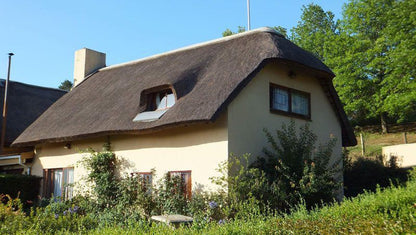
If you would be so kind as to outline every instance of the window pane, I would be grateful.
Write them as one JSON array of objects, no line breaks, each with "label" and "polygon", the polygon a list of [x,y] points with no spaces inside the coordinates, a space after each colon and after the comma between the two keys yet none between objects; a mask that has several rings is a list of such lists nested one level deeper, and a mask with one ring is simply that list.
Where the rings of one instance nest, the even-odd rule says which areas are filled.
[{"label": "window pane", "polygon": [[74,169],[72,168],[67,168],[65,169],[67,173],[66,174],[67,178],[65,182],[65,199],[67,200],[72,198],[73,196],[73,192],[74,174]]},{"label": "window pane", "polygon": [[298,114],[309,116],[309,102],[308,97],[307,95],[295,92],[293,92],[292,95],[291,106],[292,104],[292,112]]},{"label": "window pane", "polygon": [[152,174],[150,173],[139,173],[139,178],[141,185],[143,191],[147,193],[151,193],[152,191]]},{"label": "window pane", "polygon": [[173,177],[180,177],[182,184],[184,195],[185,197],[190,198],[191,198],[192,194],[192,187],[191,176],[191,172],[185,171],[175,171],[173,172],[169,172],[170,176]]},{"label": "window pane", "polygon": [[54,173],[54,192],[53,190],[54,197],[61,197],[62,195],[62,186],[63,174],[62,170],[55,170]]},{"label": "window pane", "polygon": [[289,110],[289,102],[288,104],[289,96],[288,91],[281,89],[277,88],[273,88],[272,99],[273,105],[272,103],[272,108],[275,109],[288,112]]},{"label": "window pane", "polygon": [[156,99],[157,110],[169,108],[173,106],[175,102],[175,97],[173,93],[159,93]]}]

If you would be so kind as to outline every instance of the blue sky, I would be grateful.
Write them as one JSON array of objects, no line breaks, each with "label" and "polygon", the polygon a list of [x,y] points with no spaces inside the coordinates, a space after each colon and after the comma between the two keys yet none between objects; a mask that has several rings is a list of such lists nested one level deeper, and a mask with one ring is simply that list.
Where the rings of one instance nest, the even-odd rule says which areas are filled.
[{"label": "blue sky", "polygon": [[[130,61],[197,43],[221,37],[221,33],[227,28],[236,31],[238,26],[246,26],[247,22],[246,5],[246,0],[207,0],[203,1],[193,0],[133,0],[129,1],[125,0],[114,1],[76,0],[67,1],[51,0],[26,1],[20,0],[0,0],[0,78],[6,78],[7,74],[8,53],[13,52],[11,76],[11,80],[42,86],[56,87],[66,79],[73,80],[73,59],[75,50],[85,47],[107,53],[107,65],[111,65]],[[251,0],[251,28],[280,25],[289,29],[295,26],[300,18],[302,5],[313,3],[320,5],[324,10],[333,12],[337,18],[341,17],[342,7],[346,0]]]}]

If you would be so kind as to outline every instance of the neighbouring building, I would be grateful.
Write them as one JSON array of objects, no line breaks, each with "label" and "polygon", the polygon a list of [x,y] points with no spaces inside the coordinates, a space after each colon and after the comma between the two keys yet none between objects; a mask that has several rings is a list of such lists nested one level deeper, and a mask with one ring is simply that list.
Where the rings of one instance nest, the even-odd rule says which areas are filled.
[{"label": "neighbouring building", "polygon": [[[34,154],[34,145],[26,145],[23,147],[10,147],[11,143],[37,118],[51,105],[67,92],[58,89],[48,88],[21,83],[13,81],[9,81],[7,101],[6,131],[5,134],[4,147],[0,149],[0,173],[5,173],[20,174],[29,173],[32,165],[32,161]],[[6,81],[4,79],[0,79],[0,109],[3,114],[3,106],[5,90],[5,85]],[[0,121],[0,133],[3,127],[3,121]]]},{"label": "neighbouring building", "polygon": [[166,173],[180,175],[188,187],[188,191],[202,188],[213,189],[209,177],[219,175],[216,169],[221,162],[228,160],[231,153],[238,155],[249,153],[254,157],[262,154],[262,148],[268,144],[262,128],[275,129],[293,119],[298,126],[309,122],[312,130],[317,134],[319,142],[326,143],[331,136],[337,138],[333,159],[341,158],[342,146],[356,145],[355,137],[332,83],[333,72],[313,55],[300,48],[269,27],[243,33],[195,45],[131,62],[106,67],[105,54],[84,48],[75,53],[74,88],[54,104],[15,140],[14,147],[35,146],[36,156],[33,162],[32,174],[44,177],[43,188],[44,195],[62,195],[69,191],[64,184],[80,181],[85,171],[76,164],[84,155],[78,151],[90,148],[100,151],[104,143],[110,142],[113,151],[123,159],[123,172],[136,172],[152,180],[148,173],[155,168],[157,178]]}]

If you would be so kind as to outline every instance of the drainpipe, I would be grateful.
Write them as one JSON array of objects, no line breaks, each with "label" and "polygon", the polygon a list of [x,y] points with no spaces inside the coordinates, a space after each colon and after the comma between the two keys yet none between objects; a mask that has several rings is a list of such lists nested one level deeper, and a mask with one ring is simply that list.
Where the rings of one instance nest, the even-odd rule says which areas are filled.
[{"label": "drainpipe", "polygon": [[1,152],[3,152],[5,143],[6,125],[7,113],[7,102],[8,88],[10,76],[11,57],[15,54],[12,53],[9,53],[9,59],[8,70],[7,79],[5,85],[4,99],[3,108],[2,123],[1,142],[0,148]]}]

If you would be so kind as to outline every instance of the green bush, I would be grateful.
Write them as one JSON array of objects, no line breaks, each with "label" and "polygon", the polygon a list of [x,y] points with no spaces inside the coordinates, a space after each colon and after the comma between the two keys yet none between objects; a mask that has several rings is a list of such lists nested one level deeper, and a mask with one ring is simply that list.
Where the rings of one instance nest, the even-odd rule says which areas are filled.
[{"label": "green bush", "polygon": [[16,175],[0,174],[0,194],[9,195],[13,198],[19,197],[22,202],[27,205],[32,205],[32,202],[36,201],[39,194],[39,191],[41,178],[36,176],[22,175]]},{"label": "green bush", "polygon": [[93,150],[89,150],[90,156],[84,159],[81,163],[88,171],[87,181],[91,183],[92,190],[97,199],[96,204],[102,209],[115,206],[117,198],[118,189],[116,173],[117,160],[115,154],[109,150],[111,149],[104,147],[104,151],[96,152]]},{"label": "green bush", "polygon": [[185,188],[181,178],[177,176],[172,177],[167,174],[158,184],[152,185],[145,185],[139,175],[134,174],[121,176],[116,175],[120,163],[122,159],[117,157],[110,149],[108,143],[102,152],[89,151],[89,156],[84,158],[81,163],[89,172],[86,180],[91,183],[92,189],[89,196],[77,196],[72,201],[81,206],[86,213],[92,214],[100,225],[117,223],[125,225],[134,223],[144,220],[149,220],[152,215],[169,214],[190,214],[190,199],[185,197]]},{"label": "green bush", "polygon": [[336,196],[337,191],[341,186],[341,180],[336,178],[341,172],[340,161],[331,162],[332,152],[336,139],[330,139],[328,143],[322,145],[316,146],[317,137],[309,128],[308,123],[301,127],[297,133],[294,121],[290,121],[292,122],[287,126],[283,123],[281,130],[276,130],[276,138],[268,130],[264,130],[270,146],[262,151],[267,156],[259,158],[246,169],[240,169],[239,181],[236,190],[242,199],[252,196],[262,203],[274,210],[285,211],[302,202],[306,203],[308,208],[320,203],[333,201]]},{"label": "green bush", "polygon": [[[271,215],[265,215],[259,214],[231,220],[210,221],[206,220],[195,221],[191,227],[181,227],[177,229],[161,224],[141,220],[134,223],[126,224],[109,223],[100,225],[97,219],[92,214],[74,213],[68,212],[71,207],[72,212],[76,209],[74,202],[51,202],[46,208],[38,208],[26,216],[20,209],[20,200],[9,198],[7,204],[0,204],[0,234],[143,234],[413,234],[416,229],[416,169],[411,172],[412,178],[403,186],[394,186],[384,189],[379,188],[374,192],[367,192],[355,198],[349,198],[342,202],[308,210],[304,204],[292,209],[291,214]],[[204,200],[214,199],[209,195],[199,195],[196,207],[205,208]],[[62,212],[56,213],[66,207],[66,215]],[[211,209],[215,210],[220,205],[215,205]],[[59,205],[51,205],[54,203],[59,203]]]},{"label": "green bush", "polygon": [[383,187],[387,187],[393,184],[397,185],[407,181],[408,179],[408,169],[399,168],[394,164],[390,164],[386,167],[381,160],[376,160],[362,157],[353,162],[348,162],[344,167],[344,187],[345,185],[344,195],[347,197],[354,197],[363,192],[368,191],[375,191],[378,186]]}]

